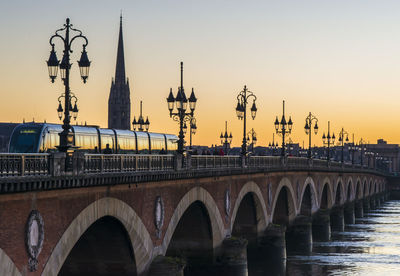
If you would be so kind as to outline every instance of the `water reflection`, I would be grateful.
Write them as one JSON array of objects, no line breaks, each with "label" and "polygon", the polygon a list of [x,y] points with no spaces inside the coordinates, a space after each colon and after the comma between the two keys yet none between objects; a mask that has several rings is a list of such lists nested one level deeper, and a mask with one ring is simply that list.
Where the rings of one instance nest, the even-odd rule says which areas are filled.
[{"label": "water reflection", "polygon": [[309,255],[288,255],[286,271],[286,275],[294,276],[301,275],[386,275],[400,275],[400,201],[388,201],[378,209],[369,211],[364,218],[356,219],[356,224],[346,225],[345,231],[341,232],[332,232],[332,240],[329,242],[324,242],[314,243],[313,252]]}]

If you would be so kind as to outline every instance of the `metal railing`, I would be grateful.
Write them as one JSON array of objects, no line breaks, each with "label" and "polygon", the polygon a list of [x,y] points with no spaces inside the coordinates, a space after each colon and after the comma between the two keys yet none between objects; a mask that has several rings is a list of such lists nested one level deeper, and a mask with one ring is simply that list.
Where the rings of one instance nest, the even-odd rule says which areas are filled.
[{"label": "metal railing", "polygon": [[[92,154],[80,153],[73,156],[74,175],[104,173],[150,172],[165,171],[186,171],[207,170],[211,169],[218,170],[222,173],[225,168],[228,170],[233,169],[244,168],[267,170],[318,170],[341,171],[345,170],[379,172],[376,168],[369,168],[354,164],[336,162],[317,159],[312,160],[300,157],[292,157],[282,158],[279,156],[250,156],[243,160],[241,156],[210,156],[194,155],[185,157],[183,160],[172,154],[160,155],[146,154],[148,155],[132,154]],[[0,153],[0,177],[32,176],[41,175],[50,175],[55,176],[69,173],[64,172],[65,157],[60,156],[60,153],[52,154],[18,154]],[[178,163],[183,164],[181,167]]]},{"label": "metal railing", "polygon": [[0,153],[0,177],[9,176],[20,176],[47,175],[49,172],[49,158],[50,154],[30,154],[28,153],[24,154],[20,154]]},{"label": "metal railing", "polygon": [[203,155],[205,156],[199,155],[192,155],[190,158],[191,165],[191,169],[196,169],[217,168],[236,168],[241,167],[241,161],[240,156],[213,156]]},{"label": "metal railing", "polygon": [[127,154],[114,154],[110,155],[96,154],[84,154],[84,160],[83,173],[98,173],[121,172],[128,172],[151,171],[157,171],[174,170],[174,155],[149,155]]}]

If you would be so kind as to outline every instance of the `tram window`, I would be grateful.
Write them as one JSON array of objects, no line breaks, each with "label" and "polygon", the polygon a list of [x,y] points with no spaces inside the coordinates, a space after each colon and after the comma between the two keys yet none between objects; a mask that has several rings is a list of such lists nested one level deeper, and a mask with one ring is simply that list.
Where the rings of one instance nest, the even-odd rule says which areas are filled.
[{"label": "tram window", "polygon": [[149,138],[145,137],[138,136],[137,138],[138,148],[138,152],[144,154],[149,153],[149,144],[148,139]]},{"label": "tram window", "polygon": [[158,138],[152,137],[151,140],[151,149],[152,153],[159,153],[163,148],[165,152],[165,142],[164,138]]},{"label": "tram window", "polygon": [[176,140],[167,139],[167,145],[168,151],[169,153],[177,150],[177,144]]}]

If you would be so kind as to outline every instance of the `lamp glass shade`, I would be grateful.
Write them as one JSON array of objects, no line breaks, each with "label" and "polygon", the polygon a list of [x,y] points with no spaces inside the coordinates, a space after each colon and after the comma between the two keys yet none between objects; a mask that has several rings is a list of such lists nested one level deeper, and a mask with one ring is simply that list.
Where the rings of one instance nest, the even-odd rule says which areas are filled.
[{"label": "lamp glass shade", "polygon": [[59,65],[61,77],[61,79],[65,80],[66,76],[66,70],[70,68],[70,64],[68,63],[66,55],[64,55],[62,61]]},{"label": "lamp glass shade", "polygon": [[188,103],[188,99],[187,99],[184,91],[182,88],[181,92],[182,98],[182,107],[183,111],[186,111]]},{"label": "lamp glass shade", "polygon": [[191,94],[189,98],[189,106],[192,112],[193,111],[194,111],[196,106],[197,98],[196,98],[194,93],[194,89],[192,87],[192,91]]},{"label": "lamp glass shade", "polygon": [[177,95],[175,99],[176,103],[176,106],[178,110],[182,110],[183,104],[183,99],[181,91],[181,90],[179,87]]},{"label": "lamp glass shade", "polygon": [[174,97],[172,91],[172,87],[170,90],[169,96],[167,98],[167,102],[169,111],[172,112],[172,111],[174,107],[175,98]]},{"label": "lamp glass shade", "polygon": [[241,111],[241,107],[239,101],[238,101],[236,109],[236,114],[239,119],[241,118],[240,115]]},{"label": "lamp glass shade", "polygon": [[314,128],[314,132],[316,136],[318,132],[318,126],[316,121]]},{"label": "lamp glass shade", "polygon": [[78,110],[79,111],[77,107],[77,103],[75,102],[73,109],[72,108],[73,116],[74,120],[76,120],[78,114]]},{"label": "lamp glass shade", "polygon": [[54,83],[55,78],[57,77],[58,68],[59,64],[59,60],[57,58],[55,50],[54,52],[54,47],[53,47],[50,53],[49,59],[47,62],[48,69],[50,80]]},{"label": "lamp glass shade", "polygon": [[293,130],[292,129],[293,123],[291,119],[291,117],[289,117],[288,126],[289,131]]},{"label": "lamp glass shade", "polygon": [[60,102],[58,107],[57,110],[58,116],[61,121],[62,118],[63,108],[62,107],[61,102]]},{"label": "lamp glass shade", "polygon": [[253,104],[251,108],[251,114],[253,121],[255,119],[257,110],[255,103],[255,101],[253,101]]},{"label": "lamp glass shade", "polygon": [[275,130],[278,131],[279,127],[279,123],[278,118],[277,116],[276,119],[274,123],[275,127]]},{"label": "lamp glass shade", "polygon": [[87,80],[89,75],[90,62],[88,58],[87,53],[84,45],[80,60],[79,59],[78,63],[80,70],[81,77],[84,83],[86,83]]}]

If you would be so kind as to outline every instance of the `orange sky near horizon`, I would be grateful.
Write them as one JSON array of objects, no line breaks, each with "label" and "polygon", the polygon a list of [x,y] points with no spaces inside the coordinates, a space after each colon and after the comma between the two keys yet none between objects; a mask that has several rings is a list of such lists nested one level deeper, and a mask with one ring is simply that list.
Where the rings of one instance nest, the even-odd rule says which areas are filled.
[{"label": "orange sky near horizon", "polygon": [[[257,133],[258,145],[265,146],[272,141],[275,116],[282,114],[282,100],[286,100],[286,116],[291,115],[294,123],[292,140],[308,147],[308,139],[304,131],[305,117],[311,112],[318,117],[320,130],[317,136],[313,136],[313,144],[322,145],[321,134],[327,130],[328,119],[336,135],[342,126],[350,134],[354,133],[357,142],[361,138],[374,144],[380,137],[391,143],[400,143],[400,132],[397,115],[400,103],[400,18],[398,14],[400,3],[388,1],[383,5],[374,1],[289,1],[251,1],[246,4],[241,1],[172,1],[168,3],[157,1],[138,3],[130,1],[86,1],[79,6],[76,0],[67,5],[46,0],[40,6],[25,0],[23,9],[16,3],[3,3],[0,12],[0,36],[4,39],[0,46],[0,77],[1,83],[0,122],[38,121],[59,122],[56,111],[58,97],[64,90],[59,77],[53,85],[49,80],[46,63],[50,50],[49,39],[56,29],[60,28],[68,15],[75,27],[83,31],[90,41],[87,50],[92,64],[88,82],[84,85],[80,79],[78,66],[75,61],[79,59],[81,44],[77,43],[72,57],[71,88],[78,98],[79,114],[77,121],[106,127],[108,102],[111,79],[114,75],[119,24],[119,12],[123,10],[123,21],[126,73],[130,80],[132,109],[131,119],[139,114],[139,101],[143,100],[144,115],[149,116],[151,132],[178,133],[178,124],[169,118],[166,100],[171,86],[175,94],[180,82],[179,62],[184,61],[184,86],[186,92],[194,88],[198,101],[195,113],[198,130],[192,141],[197,145],[220,144],[219,137],[227,119],[229,131],[233,133],[233,146],[240,146],[242,139],[242,122],[237,119],[235,111],[237,95],[245,84],[257,97],[258,114],[254,122],[248,117],[248,130],[254,128]],[[57,55],[61,58],[61,45],[56,45]],[[40,9],[47,4],[45,11]]]}]

